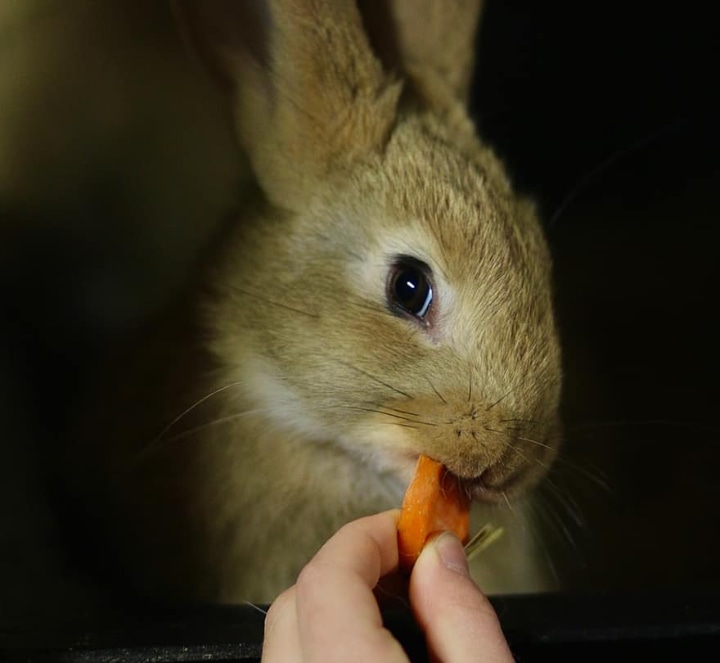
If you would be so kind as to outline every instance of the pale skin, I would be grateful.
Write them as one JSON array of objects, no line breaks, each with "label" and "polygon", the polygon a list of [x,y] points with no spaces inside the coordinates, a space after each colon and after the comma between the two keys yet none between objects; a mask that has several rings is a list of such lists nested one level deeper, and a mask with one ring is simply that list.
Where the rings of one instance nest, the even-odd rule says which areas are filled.
[{"label": "pale skin", "polygon": [[[339,530],[321,549],[302,571],[296,584],[278,597],[267,614],[262,663],[320,663],[326,661],[396,663],[410,663],[398,641],[383,627],[380,610],[373,591],[380,579],[394,573],[398,565],[396,525],[399,511],[389,511],[354,521]],[[469,577],[465,555],[460,543],[452,534],[442,533],[427,544],[414,567],[409,584],[409,600],[417,621],[424,632],[431,656],[439,663],[468,663],[481,660],[485,663],[512,663],[513,659],[494,610],[488,600]]]}]

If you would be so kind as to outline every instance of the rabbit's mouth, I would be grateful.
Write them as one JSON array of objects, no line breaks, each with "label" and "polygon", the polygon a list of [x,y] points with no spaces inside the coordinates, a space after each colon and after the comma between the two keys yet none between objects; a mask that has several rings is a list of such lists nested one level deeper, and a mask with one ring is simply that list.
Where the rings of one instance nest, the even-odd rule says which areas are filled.
[{"label": "rabbit's mouth", "polygon": [[[510,469],[499,463],[484,470],[477,476],[468,478],[461,476],[453,470],[451,465],[438,458],[434,458],[439,462],[443,462],[447,472],[457,480],[462,488],[474,502],[489,504],[508,504],[513,499],[539,480],[544,473],[536,471],[530,466],[526,466]],[[418,453],[405,458],[398,473],[402,479],[408,482],[417,463]]]},{"label": "rabbit's mouth", "polygon": [[469,404],[466,393],[454,399],[446,392],[443,403],[436,398],[392,401],[370,411],[342,437],[343,445],[365,457],[377,472],[407,487],[411,481],[419,455],[425,455],[437,461],[458,478],[473,501],[484,503],[507,503],[540,480],[553,462],[559,448],[561,429],[558,417],[552,414],[542,417],[535,414],[512,411],[503,407],[476,401]]},{"label": "rabbit's mouth", "polygon": [[530,485],[535,483],[539,478],[538,473],[531,472],[526,468],[508,472],[504,468],[492,466],[476,477],[469,479],[460,479],[461,485],[473,501],[484,503],[509,503],[509,500],[525,490]]},{"label": "rabbit's mouth", "polygon": [[[489,504],[509,504],[511,500],[524,492],[527,488],[536,483],[545,473],[544,469],[538,470],[538,465],[530,465],[524,464],[518,467],[510,463],[499,462],[482,471],[476,476],[468,477],[457,472],[453,467],[452,461],[438,457],[432,458],[443,464],[450,475],[456,478],[462,488],[474,502]],[[402,483],[406,488],[412,478],[420,454],[414,453],[401,454],[394,455],[390,463],[393,468],[393,473]]]},{"label": "rabbit's mouth", "polygon": [[519,419],[517,415],[505,412],[499,408],[483,412],[480,407],[471,407],[468,414],[465,407],[454,417],[447,407],[435,411],[424,402],[420,408],[392,403],[392,411],[423,412],[422,420],[415,425],[403,426],[401,430],[391,429],[380,420],[374,430],[372,446],[389,470],[408,484],[419,455],[423,454],[443,464],[448,471],[458,477],[465,489],[474,501],[486,503],[505,503],[539,481],[546,473],[556,456],[560,442],[560,424],[556,418],[549,418],[544,422]]}]

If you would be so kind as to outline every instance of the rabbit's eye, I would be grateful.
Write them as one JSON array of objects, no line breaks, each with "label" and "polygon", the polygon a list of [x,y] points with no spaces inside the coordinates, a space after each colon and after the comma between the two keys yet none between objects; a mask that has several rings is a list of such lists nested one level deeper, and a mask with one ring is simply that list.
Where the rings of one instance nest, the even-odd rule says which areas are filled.
[{"label": "rabbit's eye", "polygon": [[387,292],[388,302],[392,308],[402,313],[424,321],[430,310],[433,298],[433,291],[429,276],[430,269],[427,265],[415,259],[408,257],[400,257],[390,269]]}]

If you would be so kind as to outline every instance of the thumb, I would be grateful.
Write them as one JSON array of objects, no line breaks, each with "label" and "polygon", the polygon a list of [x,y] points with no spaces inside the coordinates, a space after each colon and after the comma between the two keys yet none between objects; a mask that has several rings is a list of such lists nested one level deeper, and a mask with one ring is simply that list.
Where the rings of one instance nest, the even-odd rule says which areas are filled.
[{"label": "thumb", "polygon": [[414,567],[410,580],[409,595],[416,618],[426,635],[428,647],[437,661],[444,663],[461,663],[481,660],[487,663],[512,663],[513,659],[492,605],[470,578],[466,555],[459,540],[452,533],[444,532],[430,541],[423,550]]}]

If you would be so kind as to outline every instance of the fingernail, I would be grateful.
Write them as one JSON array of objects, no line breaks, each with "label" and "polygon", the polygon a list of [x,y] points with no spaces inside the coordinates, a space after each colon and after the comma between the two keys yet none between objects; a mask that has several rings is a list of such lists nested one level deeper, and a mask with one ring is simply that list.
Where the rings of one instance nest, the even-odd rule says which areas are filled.
[{"label": "fingernail", "polygon": [[467,557],[460,541],[455,535],[449,532],[444,532],[432,541],[445,567],[464,576],[469,577],[469,567]]}]

